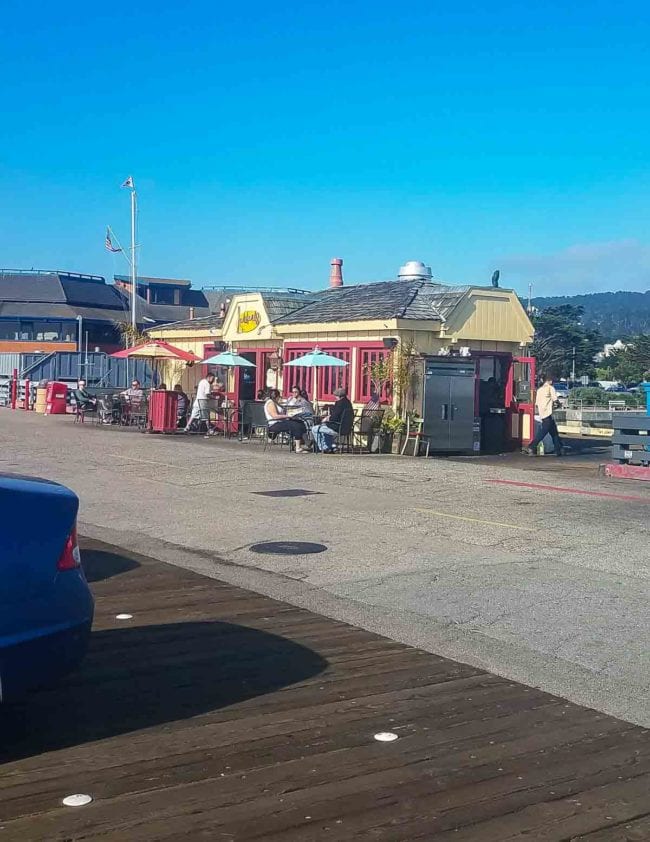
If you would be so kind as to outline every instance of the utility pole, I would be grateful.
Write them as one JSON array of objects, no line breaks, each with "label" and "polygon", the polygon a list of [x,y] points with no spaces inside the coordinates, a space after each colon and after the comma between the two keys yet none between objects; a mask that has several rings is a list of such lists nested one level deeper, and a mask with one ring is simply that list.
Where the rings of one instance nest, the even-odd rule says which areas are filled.
[{"label": "utility pole", "polygon": [[135,345],[135,332],[137,324],[136,309],[137,287],[136,235],[136,191],[131,178],[131,288],[132,296],[131,323],[134,333],[133,341]]},{"label": "utility pole", "polygon": [[532,282],[529,282],[528,289],[528,300],[527,311],[529,315],[532,314],[532,286],[533,288]]},{"label": "utility pole", "polygon": [[133,177],[129,176],[121,186],[131,191],[131,258],[130,262],[131,274],[131,324],[133,331],[133,344],[135,344],[135,333],[137,325],[136,305],[137,289],[137,268],[136,245],[136,222],[137,200],[136,191]]},{"label": "utility pole", "polygon": [[571,379],[572,383],[574,383],[576,378],[575,363],[576,359],[576,350],[575,345],[572,349],[572,364]]}]

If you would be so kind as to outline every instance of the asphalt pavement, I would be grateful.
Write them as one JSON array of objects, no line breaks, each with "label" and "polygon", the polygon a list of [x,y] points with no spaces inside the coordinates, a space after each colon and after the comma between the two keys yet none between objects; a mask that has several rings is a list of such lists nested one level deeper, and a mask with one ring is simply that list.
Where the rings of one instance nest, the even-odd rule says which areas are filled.
[{"label": "asphalt pavement", "polygon": [[[579,453],[567,459],[513,457],[464,460],[355,455],[332,456],[298,455],[273,447],[264,454],[261,445],[198,437],[145,435],[134,431],[74,424],[71,417],[46,417],[0,409],[0,470],[41,475],[66,483],[81,495],[80,530],[86,535],[276,597],[424,649],[477,666],[636,723],[650,725],[649,677],[650,645],[648,533],[650,490],[644,483],[610,481],[599,475],[597,458]],[[307,555],[288,545],[289,555],[254,551],[259,542],[308,542],[322,545],[323,551]]]}]

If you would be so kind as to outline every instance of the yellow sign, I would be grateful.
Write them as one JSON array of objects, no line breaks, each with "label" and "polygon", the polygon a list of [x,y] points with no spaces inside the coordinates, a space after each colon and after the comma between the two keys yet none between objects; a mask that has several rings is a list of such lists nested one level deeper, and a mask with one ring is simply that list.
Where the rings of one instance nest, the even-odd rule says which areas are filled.
[{"label": "yellow sign", "polygon": [[247,333],[256,329],[259,325],[261,321],[261,316],[259,312],[255,310],[247,310],[239,312],[237,332],[240,333]]}]

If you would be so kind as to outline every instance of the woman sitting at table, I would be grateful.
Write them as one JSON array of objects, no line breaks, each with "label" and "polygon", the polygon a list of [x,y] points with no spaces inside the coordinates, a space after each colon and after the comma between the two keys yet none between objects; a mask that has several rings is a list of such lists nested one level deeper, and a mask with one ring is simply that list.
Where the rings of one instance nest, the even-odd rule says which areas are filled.
[{"label": "woman sitting at table", "polygon": [[291,395],[287,402],[286,406],[292,409],[291,417],[312,417],[314,413],[313,406],[309,399],[306,391],[294,386],[291,391]]},{"label": "woman sitting at table", "polygon": [[288,418],[283,407],[279,404],[280,396],[280,392],[274,388],[269,391],[269,396],[264,405],[264,410],[268,425],[269,434],[275,434],[284,432],[288,433],[295,442],[296,453],[310,452],[304,445],[304,439],[306,432],[306,428],[302,421],[295,418]]}]

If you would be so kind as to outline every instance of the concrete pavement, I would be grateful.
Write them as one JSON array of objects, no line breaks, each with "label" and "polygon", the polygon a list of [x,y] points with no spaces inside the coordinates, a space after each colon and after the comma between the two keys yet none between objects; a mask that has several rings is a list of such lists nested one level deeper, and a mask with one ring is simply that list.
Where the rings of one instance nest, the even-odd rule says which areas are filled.
[{"label": "concrete pavement", "polygon": [[[423,648],[476,665],[640,724],[650,725],[649,679],[648,526],[650,491],[642,484],[610,482],[581,467],[579,461],[548,463],[553,472],[528,470],[529,464],[368,456],[300,456],[273,448],[263,454],[261,446],[195,438],[152,436],[123,430],[74,425],[70,417],[47,417],[0,409],[0,470],[39,474],[69,484],[81,497],[80,525],[83,533],[275,596]],[[260,555],[249,549],[253,543],[272,540],[313,541],[327,545],[325,553],[297,556]],[[293,497],[265,497],[257,492],[299,488],[315,493]]]}]

